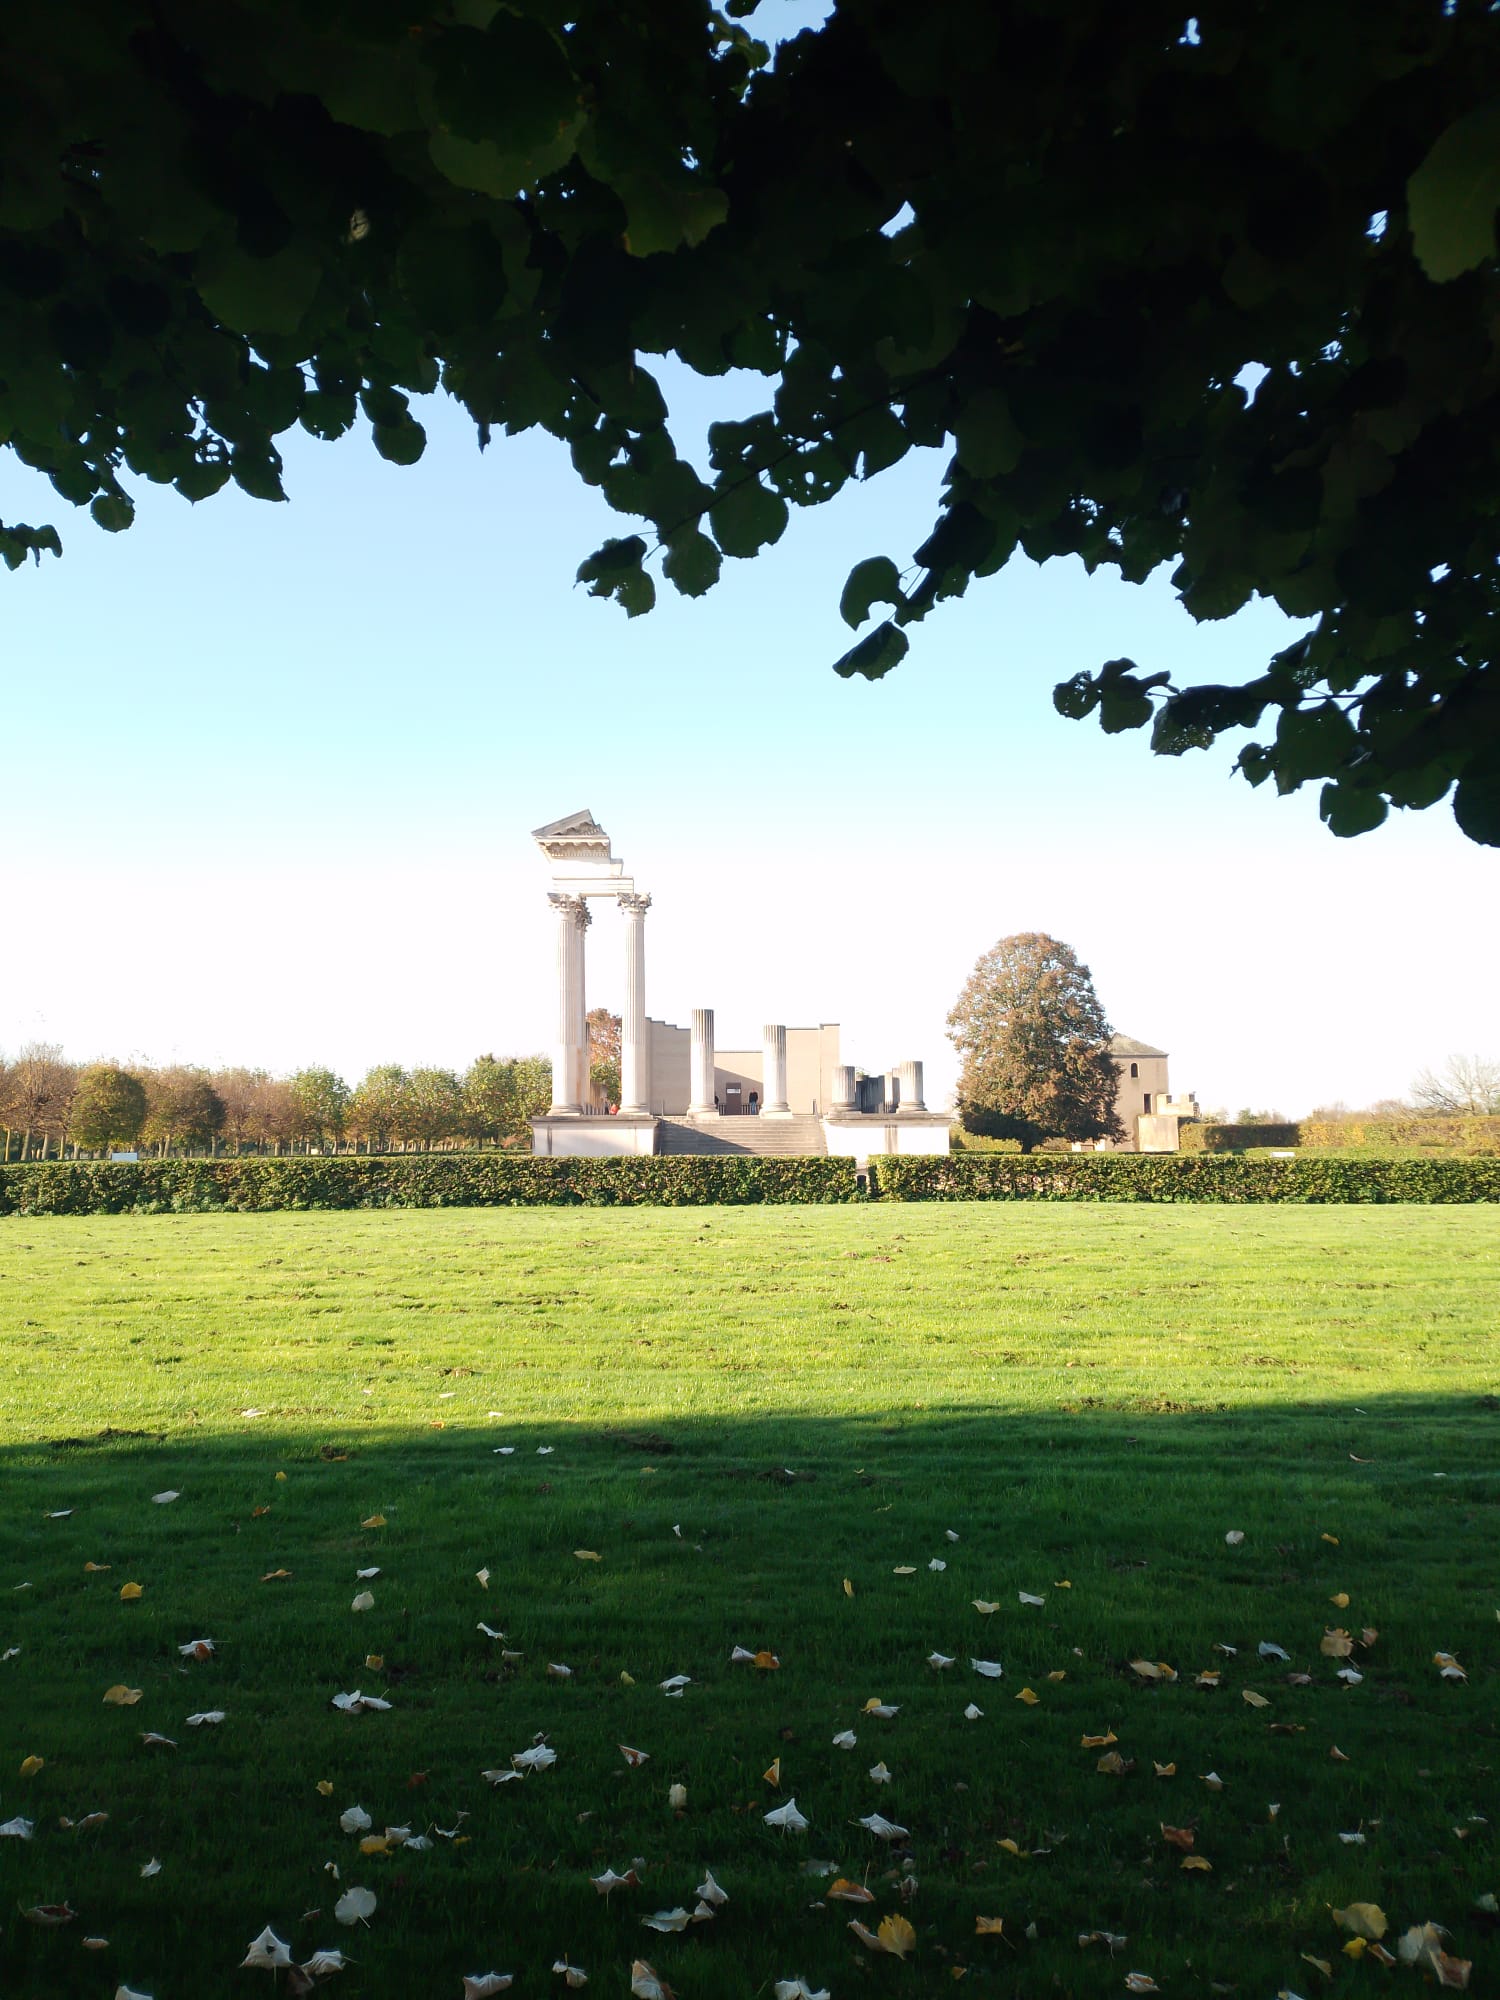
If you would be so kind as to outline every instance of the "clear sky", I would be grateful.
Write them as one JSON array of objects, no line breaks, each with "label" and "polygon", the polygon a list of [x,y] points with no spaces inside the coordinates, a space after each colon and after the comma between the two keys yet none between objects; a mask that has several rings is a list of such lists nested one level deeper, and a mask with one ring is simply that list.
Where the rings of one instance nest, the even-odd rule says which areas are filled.
[{"label": "clear sky", "polygon": [[[882,684],[838,681],[829,666],[851,641],[836,607],[847,568],[869,553],[906,559],[929,527],[942,461],[929,453],[792,520],[782,543],[692,603],[664,589],[657,611],[634,621],[572,586],[577,563],[619,526],[549,438],[499,439],[483,457],[454,405],[428,405],[429,453],[415,469],[386,466],[362,436],[331,447],[285,438],[291,504],[269,507],[229,491],[197,508],[147,487],[132,531],[107,537],[13,462],[0,457],[0,518],[58,522],[66,555],[0,580],[4,609],[4,948],[0,1049],[45,1037],[73,1054],[291,1067],[326,1061],[353,1079],[374,1061],[445,1063],[545,1047],[555,1010],[551,923],[530,828],[581,806],[592,809],[655,904],[647,924],[648,1009],[670,1020],[712,1004],[725,1047],[756,1038],[762,1021],[841,1021],[845,1057],[871,1068],[924,1057],[934,1099],[955,1074],[943,1019],[974,959],[1005,933],[1050,930],[1088,962],[1114,1026],[1171,1052],[1173,1084],[1214,1105],[1282,1108],[1403,1093],[1417,1069],[1459,1049],[1496,1053],[1498,853],[1465,842],[1444,807],[1338,843],[1317,822],[1315,788],[1284,802],[1230,777],[1228,750],[1153,760],[1142,732],[1111,738],[1052,712],[1052,683],[1122,652],[1185,681],[1254,673],[1292,629],[1271,606],[1196,628],[1162,577],[1137,590],[1063,561],[1041,571],[1019,560],[917,629],[909,660]],[[760,406],[759,385],[698,383],[664,376],[690,436],[714,414]],[[623,976],[617,917],[602,908],[589,935],[590,999],[618,1005]]]}]

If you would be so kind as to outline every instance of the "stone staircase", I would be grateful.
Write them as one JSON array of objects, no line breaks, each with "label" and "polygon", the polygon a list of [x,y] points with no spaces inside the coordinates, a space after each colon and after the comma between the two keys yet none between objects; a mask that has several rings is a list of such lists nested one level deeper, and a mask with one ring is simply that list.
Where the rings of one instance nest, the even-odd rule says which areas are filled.
[{"label": "stone staircase", "polygon": [[658,1154],[689,1155],[748,1155],[790,1157],[827,1156],[826,1141],[821,1118],[810,1114],[796,1114],[790,1117],[720,1116],[692,1120],[660,1118],[657,1129]]}]

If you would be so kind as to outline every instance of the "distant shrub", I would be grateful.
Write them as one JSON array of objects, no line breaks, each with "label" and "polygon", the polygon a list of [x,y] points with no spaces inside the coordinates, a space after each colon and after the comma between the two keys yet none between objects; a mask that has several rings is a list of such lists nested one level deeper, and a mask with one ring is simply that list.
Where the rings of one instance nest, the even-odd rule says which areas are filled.
[{"label": "distant shrub", "polygon": [[1302,1121],[1302,1145],[1319,1150],[1420,1153],[1479,1157],[1500,1156],[1500,1116],[1470,1115],[1410,1115],[1373,1118],[1347,1117]]},{"label": "distant shrub", "polygon": [[1235,1153],[1251,1149],[1295,1147],[1305,1142],[1303,1128],[1294,1122],[1225,1123],[1209,1121],[1184,1122],[1179,1131],[1179,1146],[1182,1153]]}]

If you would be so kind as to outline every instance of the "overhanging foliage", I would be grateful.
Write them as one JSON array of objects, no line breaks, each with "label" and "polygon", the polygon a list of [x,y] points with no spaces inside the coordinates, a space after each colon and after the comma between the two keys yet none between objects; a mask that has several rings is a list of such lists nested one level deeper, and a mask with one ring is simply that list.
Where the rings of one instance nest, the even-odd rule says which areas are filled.
[{"label": "overhanging foliage", "polygon": [[[856,629],[882,604],[890,613],[837,664],[843,674],[883,675],[906,654],[908,627],[1022,550],[1145,577],[1164,562],[1194,618],[1222,619],[1261,592],[1311,626],[1246,686],[1180,686],[1122,659],[1062,683],[1056,705],[1114,731],[1151,724],[1153,748],[1168,756],[1252,729],[1238,768],[1285,791],[1322,779],[1322,815],[1342,835],[1447,796],[1472,839],[1500,844],[1500,674],[1495,663],[1500,305],[1493,222],[1500,193],[1500,34],[1484,0],[1378,0],[1362,8],[1211,0],[1190,20],[1181,6],[954,0],[935,10],[855,0],[769,57],[740,20],[754,0],[576,0],[219,0],[53,0],[0,23],[0,438],[108,531],[129,526],[133,475],[201,500],[232,481],[257,498],[283,497],[276,438],[294,425],[329,439],[364,421],[385,458],[410,463],[425,445],[409,399],[443,386],[489,435],[541,426],[568,444],[579,476],[650,531],[610,540],[579,576],[634,615],[654,603],[652,563],[690,596],[782,535],[790,515],[928,445],[953,447],[938,521],[907,562],[872,556],[849,576],[842,611]],[[706,468],[680,457],[647,356],[671,354],[708,377],[749,369],[767,378],[766,410],[713,426]],[[6,562],[61,549],[53,526],[0,528]]]}]

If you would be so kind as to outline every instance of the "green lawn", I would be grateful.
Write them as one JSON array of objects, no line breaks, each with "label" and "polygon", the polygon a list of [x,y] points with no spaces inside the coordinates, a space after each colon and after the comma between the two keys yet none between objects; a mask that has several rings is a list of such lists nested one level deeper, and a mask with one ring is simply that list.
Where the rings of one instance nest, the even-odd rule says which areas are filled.
[{"label": "green lawn", "polygon": [[[336,2000],[459,1999],[465,1974],[514,1972],[516,1994],[564,1994],[555,1959],[585,1967],[591,1993],[624,1996],[641,1957],[685,2000],[759,1998],[798,1973],[839,2000],[870,1994],[1104,1995],[1144,1972],[1169,1996],[1419,1992],[1422,1974],[1347,1957],[1329,1907],[1377,1902],[1397,1933],[1431,1920],[1492,1992],[1500,1749],[1500,1209],[1140,1207],[426,1211],[0,1222],[0,1654],[0,1786],[0,1824],[23,1817],[34,1836],[0,1839],[0,1994],[110,1997],[119,1983],[160,2000],[288,1991],[287,1977],[235,1969],[266,1923],[302,1958],[337,1946],[355,1962],[326,1984]],[[338,1820],[352,1806],[433,1843],[366,1855]],[[712,1920],[659,1936],[641,1918],[695,1902],[707,1868],[730,1898]],[[899,1914],[916,1929],[910,1958],[871,1953],[846,1927]],[[557,1765],[497,1787],[483,1779],[545,1733]],[[341,1926],[333,1905],[353,1885],[378,1897],[367,1925]],[[873,1891],[873,1905],[826,1900],[830,1865]],[[1184,1869],[1161,1824],[1190,1829],[1210,1869]],[[603,1898],[588,1878],[635,1864],[642,1882]],[[390,1710],[346,1716],[330,1698],[360,1688]],[[78,1920],[39,1927],[23,1911],[67,1900]],[[733,1646],[775,1651],[777,1671],[729,1663]],[[1355,1635],[1351,1661],[1320,1652],[1327,1627]],[[858,1824],[875,1812],[909,1831],[888,1844]],[[792,1796],[809,1829],[764,1824]],[[1169,1664],[1179,1677],[1146,1681],[1130,1661]],[[1469,1679],[1444,1680],[1436,1652],[1456,1654]]]}]

